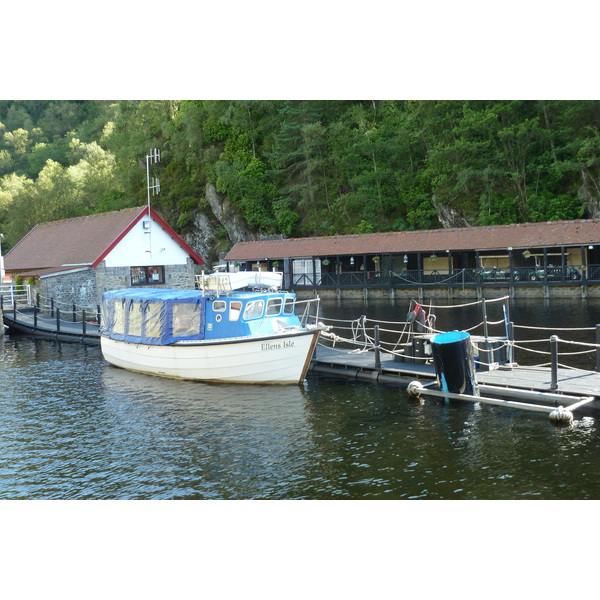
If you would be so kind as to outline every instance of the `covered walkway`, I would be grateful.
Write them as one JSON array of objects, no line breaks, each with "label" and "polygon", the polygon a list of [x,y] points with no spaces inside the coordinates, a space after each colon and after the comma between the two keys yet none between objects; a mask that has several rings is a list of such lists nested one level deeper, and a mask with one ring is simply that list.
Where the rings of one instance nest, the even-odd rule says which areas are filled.
[{"label": "covered walkway", "polygon": [[291,289],[424,289],[436,287],[455,288],[511,287],[582,287],[600,285],[600,222],[592,220],[579,220],[454,229],[393,232],[372,234],[290,239],[274,239],[236,243],[225,258],[229,270],[275,270],[284,272],[284,285]]}]

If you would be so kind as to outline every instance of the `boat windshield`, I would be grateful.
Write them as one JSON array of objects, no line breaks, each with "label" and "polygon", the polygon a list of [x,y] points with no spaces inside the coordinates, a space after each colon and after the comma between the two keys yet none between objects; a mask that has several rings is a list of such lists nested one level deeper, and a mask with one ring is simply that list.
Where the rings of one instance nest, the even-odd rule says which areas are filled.
[{"label": "boat windshield", "polygon": [[264,300],[250,300],[246,305],[243,316],[244,320],[250,320],[259,318],[262,316],[264,308]]}]

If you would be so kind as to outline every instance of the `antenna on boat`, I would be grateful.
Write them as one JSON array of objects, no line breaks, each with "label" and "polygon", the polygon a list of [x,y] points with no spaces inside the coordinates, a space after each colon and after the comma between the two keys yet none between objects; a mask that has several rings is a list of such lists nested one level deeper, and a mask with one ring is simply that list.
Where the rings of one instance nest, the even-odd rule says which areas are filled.
[{"label": "antenna on boat", "polygon": [[152,256],[151,235],[151,194],[154,195],[160,193],[160,182],[158,178],[150,177],[150,164],[154,164],[160,161],[160,150],[156,148],[150,150],[150,152],[146,157],[147,185],[148,220],[148,229],[145,233],[149,234],[149,251]]}]

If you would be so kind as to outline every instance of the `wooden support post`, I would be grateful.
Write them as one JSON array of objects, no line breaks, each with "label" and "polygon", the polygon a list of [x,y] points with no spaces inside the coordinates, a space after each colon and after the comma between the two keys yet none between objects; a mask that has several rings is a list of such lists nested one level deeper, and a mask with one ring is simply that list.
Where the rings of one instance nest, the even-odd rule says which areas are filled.
[{"label": "wooden support post", "polygon": [[57,333],[61,332],[60,331],[60,310],[57,306],[56,311],[56,319]]},{"label": "wooden support post", "polygon": [[85,309],[82,309],[82,335],[85,336],[86,334],[86,314]]},{"label": "wooden support post", "polygon": [[33,309],[33,316],[34,328],[37,328],[38,318],[38,308],[35,304],[34,306]]},{"label": "wooden support post", "polygon": [[76,321],[76,306],[74,302],[72,305],[72,322],[75,323]]},{"label": "wooden support post", "polygon": [[[600,347],[596,348],[596,371],[600,373]],[[600,324],[596,324],[596,345],[600,346]]]},{"label": "wooden support post", "polygon": [[558,389],[558,337],[554,335],[550,337],[551,349],[551,390],[554,391]]},{"label": "wooden support post", "polygon": [[379,325],[375,325],[374,328],[375,353],[375,369],[379,371],[381,370],[380,344],[380,336]]}]

